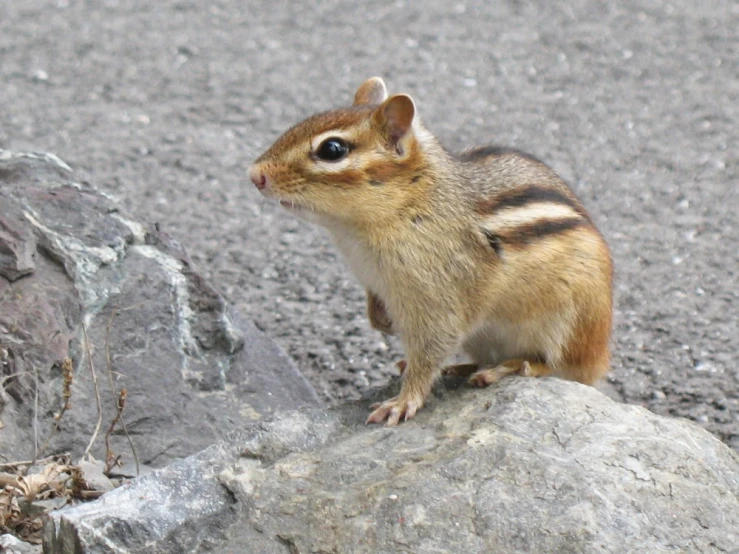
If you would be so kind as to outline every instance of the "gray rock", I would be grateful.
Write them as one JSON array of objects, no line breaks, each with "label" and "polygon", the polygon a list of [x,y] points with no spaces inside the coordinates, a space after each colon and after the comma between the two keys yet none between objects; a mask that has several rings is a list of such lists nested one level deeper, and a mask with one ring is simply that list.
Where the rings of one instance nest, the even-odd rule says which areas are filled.
[{"label": "gray rock", "polygon": [[488,390],[438,390],[428,406],[415,419],[396,428],[365,427],[366,403],[349,404],[330,411],[310,408],[253,424],[224,443],[105,495],[101,501],[52,514],[45,528],[45,552],[131,552],[144,543],[150,553],[188,551],[280,553],[290,552],[415,553],[448,552],[480,553],[557,552],[736,552],[739,547],[739,455],[693,423],[657,416],[642,408],[615,403],[591,387],[554,379],[511,378]]},{"label": "gray rock", "polygon": [[[24,221],[7,217],[0,213],[0,276],[4,277],[9,281],[14,281],[32,272],[35,267],[33,259],[36,248],[35,240],[33,235]],[[0,202],[5,203],[5,199],[0,194]]]},{"label": "gray rock", "polygon": [[41,545],[35,545],[22,541],[10,534],[0,535],[0,551],[4,554],[40,554],[42,550]]},{"label": "gray rock", "polygon": [[[31,459],[51,434],[46,453],[67,451],[81,456],[94,433],[98,417],[95,379],[100,397],[103,418],[92,453],[99,459],[106,460],[105,436],[115,416],[120,390],[127,389],[122,419],[142,463],[158,467],[201,450],[247,422],[275,412],[317,402],[316,394],[284,352],[249,321],[230,313],[222,296],[193,269],[190,259],[180,245],[164,233],[147,228],[122,212],[114,201],[88,185],[77,183],[71,170],[54,155],[16,154],[0,150],[0,256],[6,235],[16,239],[12,279],[0,271],[0,379],[6,379],[0,390],[0,438],[4,458]],[[63,407],[61,368],[68,357],[74,363],[71,404],[52,435],[53,417]],[[120,423],[109,437],[111,454],[131,462],[131,448]],[[32,265],[27,250],[33,246],[36,255]]]},{"label": "gray rock", "polygon": [[[219,484],[217,477],[237,455],[236,447],[219,444],[185,460],[175,462],[153,474],[144,476],[105,495],[98,500],[66,511],[53,512],[44,529],[44,552],[161,552],[176,553],[193,552],[217,540],[227,528],[235,523],[238,513],[236,509],[237,501],[229,491]],[[104,521],[100,516],[105,519],[106,530],[102,535],[96,526]],[[106,517],[113,512],[117,514],[112,518]]]}]

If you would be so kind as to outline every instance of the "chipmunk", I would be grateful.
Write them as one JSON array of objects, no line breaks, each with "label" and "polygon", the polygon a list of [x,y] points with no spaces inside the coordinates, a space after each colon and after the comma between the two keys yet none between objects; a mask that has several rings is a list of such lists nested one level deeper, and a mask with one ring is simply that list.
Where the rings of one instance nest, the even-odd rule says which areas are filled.
[{"label": "chipmunk", "polygon": [[[263,195],[277,199],[286,210],[325,227],[367,291],[369,320],[375,329],[400,336],[406,353],[400,395],[375,405],[366,421],[391,425],[412,418],[424,403],[435,379],[444,371],[469,376],[471,384],[484,387],[513,372],[533,376],[555,375],[590,385],[608,372],[612,317],[612,264],[608,246],[578,199],[552,169],[534,157],[510,148],[486,145],[452,155],[420,122],[414,101],[406,93],[389,96],[383,79],[375,77],[364,82],[355,93],[353,106],[320,113],[297,124],[278,139],[249,169],[249,177]],[[443,368],[446,359],[460,349],[469,355],[473,363]]]}]

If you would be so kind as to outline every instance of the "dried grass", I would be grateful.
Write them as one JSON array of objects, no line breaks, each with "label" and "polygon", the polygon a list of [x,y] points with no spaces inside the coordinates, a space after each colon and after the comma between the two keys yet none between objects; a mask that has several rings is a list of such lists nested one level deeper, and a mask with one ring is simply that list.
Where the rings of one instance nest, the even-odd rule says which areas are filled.
[{"label": "dried grass", "polygon": [[[139,460],[123,419],[127,396],[127,389],[115,389],[109,343],[114,311],[111,315],[106,329],[105,348],[110,387],[116,399],[114,416],[105,434],[105,461],[97,461],[91,456],[90,452],[99,434],[103,419],[103,407],[86,327],[82,324],[83,346],[91,376],[97,402],[98,414],[96,425],[81,459],[74,464],[69,454],[55,455],[43,457],[65,414],[71,408],[74,388],[74,368],[72,360],[68,358],[61,361],[62,377],[62,406],[54,418],[54,422],[49,434],[41,447],[35,444],[36,453],[33,460],[0,463],[0,534],[9,533],[32,544],[40,544],[44,517],[50,512],[68,505],[95,499],[116,486],[116,482],[107,478],[118,464],[121,457],[112,451],[110,437],[119,425],[127,437],[139,474]],[[4,376],[0,381],[0,394],[4,393],[4,385],[13,378],[21,378],[25,373]],[[38,405],[34,402],[34,427],[38,427]],[[36,388],[36,398],[38,394],[38,383],[34,380]]]}]

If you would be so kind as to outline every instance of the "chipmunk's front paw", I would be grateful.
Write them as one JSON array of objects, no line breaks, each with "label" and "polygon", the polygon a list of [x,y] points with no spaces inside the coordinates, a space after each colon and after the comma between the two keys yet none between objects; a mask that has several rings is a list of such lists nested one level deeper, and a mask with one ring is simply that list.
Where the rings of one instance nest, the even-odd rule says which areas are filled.
[{"label": "chipmunk's front paw", "polygon": [[381,423],[387,419],[386,426],[393,426],[397,425],[402,417],[404,422],[412,418],[423,405],[425,398],[421,395],[405,395],[401,393],[399,396],[378,404],[374,404],[370,407],[374,410],[366,420],[366,424],[373,423]]}]

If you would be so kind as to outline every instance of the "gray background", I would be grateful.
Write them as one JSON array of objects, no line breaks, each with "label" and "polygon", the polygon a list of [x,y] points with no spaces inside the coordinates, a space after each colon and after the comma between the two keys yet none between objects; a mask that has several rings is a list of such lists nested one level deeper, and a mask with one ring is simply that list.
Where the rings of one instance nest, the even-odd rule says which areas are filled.
[{"label": "gray background", "polygon": [[571,1],[561,7],[549,2],[407,2],[167,1],[0,1],[0,148],[54,151],[91,182],[115,196],[142,219],[156,222],[186,245],[199,267],[235,306],[285,346],[327,402],[357,396],[365,387],[387,381],[401,352],[396,343],[371,330],[364,314],[364,296],[320,230],[298,221],[258,195],[244,173],[253,159],[290,125],[310,113],[349,103],[356,87],[368,76],[383,75],[392,92],[410,92],[428,126],[451,149],[493,142],[528,150],[552,165],[581,197],[611,245],[616,267],[613,369],[603,387],[609,395],[664,413],[692,418],[739,450],[739,370],[736,365],[738,240],[737,131],[739,108],[739,4],[732,1]]}]

